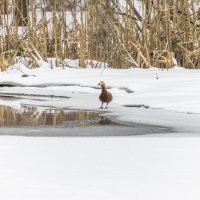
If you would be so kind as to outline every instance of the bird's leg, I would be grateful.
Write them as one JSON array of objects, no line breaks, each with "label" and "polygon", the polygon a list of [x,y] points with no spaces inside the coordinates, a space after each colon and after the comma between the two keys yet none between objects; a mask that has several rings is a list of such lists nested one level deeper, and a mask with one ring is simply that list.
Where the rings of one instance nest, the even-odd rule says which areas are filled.
[{"label": "bird's leg", "polygon": [[105,108],[107,109],[108,103],[107,104]]},{"label": "bird's leg", "polygon": [[103,101],[102,104],[100,108],[103,109]]}]

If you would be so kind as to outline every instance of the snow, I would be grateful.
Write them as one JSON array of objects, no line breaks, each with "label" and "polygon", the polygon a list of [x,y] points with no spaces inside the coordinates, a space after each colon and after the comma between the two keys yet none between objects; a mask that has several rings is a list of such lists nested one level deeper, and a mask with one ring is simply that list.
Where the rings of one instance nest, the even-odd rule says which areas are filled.
[{"label": "snow", "polygon": [[[97,110],[100,106],[100,102],[98,98],[101,89],[97,85],[101,79],[105,82],[108,89],[113,95],[113,100],[109,105],[106,114],[111,116],[115,116],[117,120],[123,121],[152,124],[183,128],[182,131],[189,131],[189,128],[195,129],[196,133],[200,128],[198,121],[200,120],[200,70],[192,70],[176,67],[168,70],[155,68],[143,69],[134,68],[126,69],[96,68],[89,67],[82,69],[77,67],[77,60],[71,61],[69,63],[71,67],[55,67],[54,65],[52,70],[46,62],[42,62],[41,67],[34,69],[28,69],[24,64],[20,63],[10,67],[6,72],[0,72],[0,84],[13,84],[19,87],[4,87],[0,89],[0,95],[26,95],[25,99],[21,100],[21,104],[78,109]],[[38,95],[46,101],[32,101],[33,97],[26,96]],[[8,100],[0,102],[4,105],[10,104]],[[149,109],[134,108],[140,106],[149,107]],[[23,74],[31,75],[27,77],[22,77]],[[188,120],[192,125],[188,126]]]},{"label": "snow", "polygon": [[18,199],[22,200],[26,199],[35,200],[63,200],[67,199],[80,200],[113,200],[111,199],[120,200],[124,199],[129,200],[135,199],[140,200],[152,199],[157,200],[174,200],[179,199],[186,200],[190,199],[197,200],[200,198],[199,190],[200,182],[200,164],[199,159],[200,153],[199,138],[177,137],[127,137],[103,138],[37,138],[9,137],[3,136],[0,140],[0,156],[1,160],[0,171],[0,198],[5,200]]},{"label": "snow", "polygon": [[[46,11],[48,12],[45,12],[45,18],[47,22],[50,22],[47,25],[49,30],[52,30],[52,25],[53,27],[52,21],[53,17],[55,14],[56,13]],[[66,11],[65,14],[66,21],[66,25],[71,29],[72,27],[73,17],[71,12],[70,11]],[[2,15],[3,19],[3,23],[4,22],[7,24],[5,25],[11,26],[13,18],[13,13],[6,15]],[[43,22],[42,21],[44,16],[43,15],[43,11],[42,13],[41,9],[36,9],[36,22],[38,25]],[[4,26],[0,25],[0,35],[5,35],[9,34],[7,32],[6,26]],[[17,30],[18,30],[18,34],[21,36],[28,30],[24,27],[19,26]],[[76,13],[76,18],[79,22],[80,21],[80,12]],[[11,31],[14,32],[16,27],[12,27]],[[29,16],[32,16],[32,12],[29,12]],[[57,11],[57,16],[60,15],[59,11],[58,13]],[[30,17],[30,21],[32,22],[32,17]]]},{"label": "snow", "polygon": [[[23,105],[31,105],[73,109],[99,110],[100,104],[98,97],[101,90],[97,85],[100,80],[105,81],[108,89],[112,93],[114,98],[107,109],[103,109],[103,114],[112,118],[117,121],[128,123],[150,124],[161,126],[172,127],[176,133],[129,137],[50,137],[32,137],[0,136],[0,143],[0,199],[9,200],[17,199],[60,200],[68,199],[79,200],[113,200],[131,199],[144,200],[148,199],[159,200],[174,200],[179,199],[186,200],[190,199],[196,200],[200,198],[199,190],[200,182],[200,159],[199,133],[200,127],[200,108],[199,104],[200,98],[200,70],[191,70],[178,67],[166,70],[156,68],[142,69],[132,68],[128,69],[94,68],[90,67],[83,69],[77,67],[77,61],[70,60],[69,67],[62,68],[53,66],[52,70],[46,62],[41,62],[41,68],[28,69],[25,63],[19,63],[10,67],[6,72],[0,72],[0,84],[13,84],[17,87],[0,87],[0,96],[19,96],[23,98],[0,98],[0,104],[18,108]],[[31,76],[22,77],[23,73]]]},{"label": "snow", "polygon": [[[141,15],[142,13],[142,5],[141,1],[137,0],[134,0],[133,2],[136,9]],[[119,4],[121,9],[122,9],[122,11],[126,10],[126,0],[119,0]]]}]

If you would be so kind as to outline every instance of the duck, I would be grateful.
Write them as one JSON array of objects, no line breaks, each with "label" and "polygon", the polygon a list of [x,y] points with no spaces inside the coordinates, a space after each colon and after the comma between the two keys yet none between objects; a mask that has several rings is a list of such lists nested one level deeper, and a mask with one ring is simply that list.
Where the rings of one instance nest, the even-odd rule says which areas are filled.
[{"label": "duck", "polygon": [[100,81],[98,85],[100,85],[102,89],[102,91],[99,97],[99,98],[102,103],[101,107],[99,108],[103,109],[103,104],[106,103],[107,103],[106,107],[105,108],[109,107],[108,106],[108,102],[109,104],[111,102],[113,98],[111,93],[106,90],[106,87],[104,81]]}]

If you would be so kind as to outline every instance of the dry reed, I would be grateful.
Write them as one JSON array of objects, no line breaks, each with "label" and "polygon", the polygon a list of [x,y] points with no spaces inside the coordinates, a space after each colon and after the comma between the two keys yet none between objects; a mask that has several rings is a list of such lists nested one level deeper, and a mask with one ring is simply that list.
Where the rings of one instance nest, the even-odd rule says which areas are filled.
[{"label": "dry reed", "polygon": [[[5,70],[8,66],[16,62],[17,57],[26,57],[30,58],[30,67],[37,67],[37,60],[42,59],[47,60],[48,57],[55,57],[57,64],[64,66],[64,62],[65,58],[78,59],[81,67],[85,67],[88,60],[94,60],[107,63],[112,67],[117,68],[127,68],[131,66],[146,68],[150,66],[165,68],[170,68],[177,64],[187,68],[200,68],[200,5],[198,0],[173,0],[141,0],[141,13],[135,8],[133,0],[126,0],[123,9],[118,0],[73,0],[69,1],[59,0],[43,0],[39,4],[34,0],[30,1],[26,0],[14,0],[10,1],[2,0],[0,4],[1,13],[0,18],[0,66],[1,70]],[[22,2],[26,2],[25,6],[21,4]],[[28,14],[25,12],[27,8]]]}]

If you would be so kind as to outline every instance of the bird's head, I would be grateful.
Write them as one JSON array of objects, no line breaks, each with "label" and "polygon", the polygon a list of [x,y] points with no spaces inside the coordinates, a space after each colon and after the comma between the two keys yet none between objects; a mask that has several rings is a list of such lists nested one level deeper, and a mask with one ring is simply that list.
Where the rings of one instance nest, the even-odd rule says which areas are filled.
[{"label": "bird's head", "polygon": [[105,87],[105,83],[102,81],[100,81],[98,85],[102,86],[100,87]]}]

